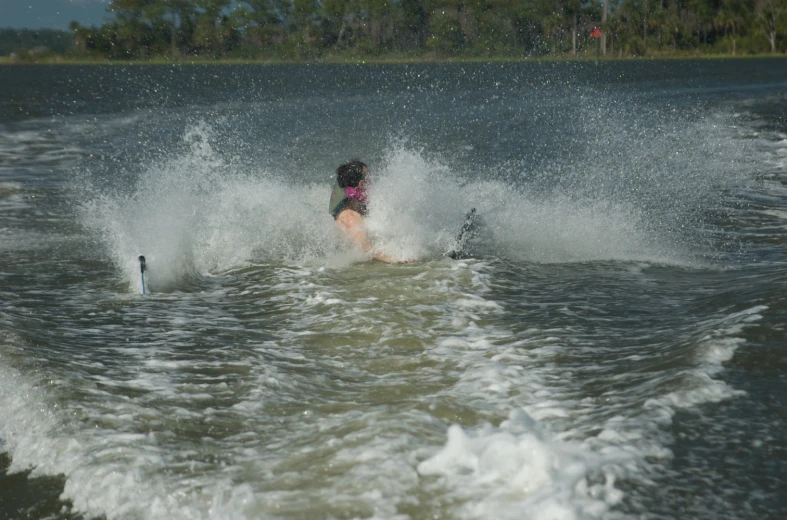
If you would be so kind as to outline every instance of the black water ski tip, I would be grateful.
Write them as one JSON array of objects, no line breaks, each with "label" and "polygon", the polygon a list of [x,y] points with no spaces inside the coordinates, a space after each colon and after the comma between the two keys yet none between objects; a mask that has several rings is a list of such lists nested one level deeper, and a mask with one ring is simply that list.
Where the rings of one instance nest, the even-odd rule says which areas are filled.
[{"label": "black water ski tip", "polygon": [[138,258],[140,265],[141,273],[143,273],[144,274],[146,270],[146,261],[144,256],[142,255],[141,254]]},{"label": "black water ski tip", "polygon": [[476,209],[472,208],[467,214],[461,228],[456,237],[454,247],[444,255],[455,260],[464,258],[466,257],[464,249],[469,239],[473,236],[475,231],[474,226],[477,215]]}]

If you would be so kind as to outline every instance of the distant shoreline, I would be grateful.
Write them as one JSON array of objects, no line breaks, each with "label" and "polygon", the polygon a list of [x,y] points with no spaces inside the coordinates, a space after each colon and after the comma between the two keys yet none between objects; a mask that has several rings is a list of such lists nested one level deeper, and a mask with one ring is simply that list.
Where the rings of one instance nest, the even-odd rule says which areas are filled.
[{"label": "distant shoreline", "polygon": [[[120,66],[161,65],[307,65],[340,64],[348,65],[426,63],[520,63],[533,62],[537,63],[564,62],[595,62],[595,56],[564,56],[518,57],[508,56],[486,57],[441,57],[425,55],[419,56],[393,56],[347,57],[331,56],[319,59],[303,60],[271,59],[236,59],[228,58],[212,59],[156,58],[145,60],[120,60],[77,58],[66,57],[59,55],[50,55],[38,60],[22,60],[0,55],[0,65],[101,65]],[[598,62],[643,61],[692,60],[742,59],[787,58],[787,54],[705,54],[682,53],[674,54],[647,56],[600,57]]]}]

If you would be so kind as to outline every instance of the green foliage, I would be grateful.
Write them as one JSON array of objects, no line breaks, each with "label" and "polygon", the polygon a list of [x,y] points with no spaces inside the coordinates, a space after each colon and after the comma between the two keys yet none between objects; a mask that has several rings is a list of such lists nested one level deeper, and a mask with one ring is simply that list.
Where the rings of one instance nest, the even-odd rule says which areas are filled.
[{"label": "green foliage", "polygon": [[442,55],[449,55],[454,54],[460,50],[464,42],[462,30],[457,19],[441,10],[433,14],[430,19],[429,30],[430,35],[426,41],[426,45],[429,50],[435,51]]},{"label": "green foliage", "polygon": [[[83,27],[73,21],[69,32],[0,30],[0,55],[16,52],[18,59],[34,60],[46,52],[70,52],[74,55],[117,60],[159,58],[238,58],[303,60],[347,58],[388,55],[408,56],[431,55],[440,57],[557,56],[586,55],[595,45],[588,37],[594,26],[601,26],[603,0],[112,0],[107,6],[114,19],[99,27]],[[605,35],[604,51],[613,56],[659,56],[677,53],[787,53],[787,0],[608,0],[608,17],[602,28]]]},{"label": "green foliage", "polygon": [[29,56],[48,53],[63,53],[71,48],[73,41],[72,34],[66,31],[47,29],[34,30],[30,29],[18,29],[6,28],[0,30],[0,56],[8,56],[14,53],[18,55],[24,53]]}]

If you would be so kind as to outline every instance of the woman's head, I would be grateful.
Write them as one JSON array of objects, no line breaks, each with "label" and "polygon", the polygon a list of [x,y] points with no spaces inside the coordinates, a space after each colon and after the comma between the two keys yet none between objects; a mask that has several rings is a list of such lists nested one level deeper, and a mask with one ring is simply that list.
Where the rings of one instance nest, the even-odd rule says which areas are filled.
[{"label": "woman's head", "polygon": [[367,165],[359,160],[353,160],[340,166],[337,170],[337,182],[341,188],[353,187],[352,188],[358,187],[361,182],[368,183],[368,169]]}]

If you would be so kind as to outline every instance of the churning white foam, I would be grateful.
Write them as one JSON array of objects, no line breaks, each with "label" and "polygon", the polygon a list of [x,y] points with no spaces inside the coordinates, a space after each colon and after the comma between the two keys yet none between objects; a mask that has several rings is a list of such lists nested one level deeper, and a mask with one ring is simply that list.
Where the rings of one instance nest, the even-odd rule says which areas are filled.
[{"label": "churning white foam", "polygon": [[469,432],[456,425],[449,427],[445,447],[432,457],[419,464],[418,470],[421,475],[440,475],[451,488],[461,496],[472,499],[461,508],[464,517],[476,518],[573,520],[579,518],[599,518],[622,499],[623,493],[614,487],[615,477],[609,473],[593,481],[589,480],[592,473],[603,475],[602,466],[628,458],[592,455],[578,445],[559,441],[541,429],[538,423],[523,410],[519,409],[511,412],[507,420],[503,421],[498,428],[488,424]]},{"label": "churning white foam", "polygon": [[[175,285],[186,276],[224,270],[245,265],[254,260],[274,262],[300,261],[335,250],[338,234],[327,212],[309,204],[312,187],[295,187],[267,172],[238,172],[234,165],[214,152],[211,142],[212,130],[204,123],[186,132],[183,139],[183,149],[175,155],[142,167],[134,186],[124,186],[115,191],[91,193],[81,209],[84,223],[96,233],[125,277],[135,289],[139,290],[139,254],[147,257],[149,286],[160,289]],[[90,192],[94,188],[80,187]]]},{"label": "churning white foam", "polygon": [[[91,418],[87,409],[67,403],[57,404],[58,385],[70,384],[48,372],[33,378],[12,367],[13,361],[7,355],[15,350],[8,345],[15,340],[6,336],[0,344],[0,451],[11,454],[10,473],[31,469],[31,477],[43,475],[65,475],[63,498],[70,500],[75,509],[93,515],[103,515],[109,518],[226,519],[244,519],[248,508],[255,504],[255,497],[249,485],[236,483],[227,473],[214,475],[210,482],[185,476],[179,479],[170,478],[172,463],[168,458],[168,448],[160,446],[154,433],[125,432],[98,426],[86,427],[73,417],[81,417],[96,422],[113,420],[108,414]],[[137,410],[119,410],[118,424],[127,421]]]},{"label": "churning white foam", "polygon": [[[212,128],[203,122],[185,132],[181,148],[175,153],[142,166],[134,183],[111,190],[100,190],[88,185],[79,187],[87,192],[81,211],[83,223],[94,231],[133,288],[139,289],[138,255],[147,256],[149,285],[160,288],[175,285],[189,275],[226,270],[253,262],[296,263],[315,261],[329,264],[351,248],[340,235],[327,212],[328,183],[297,184],[285,172],[251,171],[214,150]],[[437,258],[451,248],[466,213],[475,207],[480,217],[475,245],[471,244],[471,254],[501,256],[519,260],[542,262],[566,262],[616,259],[682,263],[686,259],[685,252],[647,220],[648,215],[628,201],[621,204],[607,198],[577,198],[559,191],[549,195],[528,192],[525,188],[500,180],[484,179],[487,172],[479,171],[477,178],[461,179],[443,163],[395,143],[373,173],[372,204],[367,226],[379,249],[399,258]]]},{"label": "churning white foam", "polygon": [[[424,310],[435,318],[411,318],[397,329],[377,300],[366,294],[359,300],[342,285],[326,286],[320,270],[286,269],[256,286],[238,285],[250,295],[276,287],[292,307],[305,309],[305,315],[295,313],[291,330],[278,329],[271,340],[257,341],[254,352],[270,354],[233,360],[251,374],[253,390],[229,408],[193,406],[218,394],[238,396],[237,385],[215,382],[212,370],[203,381],[177,382],[177,372],[229,367],[226,360],[191,359],[186,364],[171,355],[192,343],[171,334],[231,318],[210,313],[173,298],[160,322],[148,322],[152,329],[173,327],[156,341],[127,347],[112,344],[111,351],[133,359],[117,372],[78,378],[92,399],[75,399],[62,408],[54,406],[57,385],[66,384],[43,371],[40,381],[24,377],[0,357],[0,431],[16,469],[35,467],[39,474],[65,475],[64,496],[80,511],[116,518],[245,518],[273,512],[279,504],[302,513],[304,497],[347,513],[359,503],[383,518],[409,518],[398,508],[423,490],[445,502],[455,518],[544,518],[557,520],[612,517],[625,494],[616,484],[625,478],[648,481],[647,460],[670,457],[664,436],[677,408],[690,408],[738,393],[715,394],[718,383],[713,377],[739,344],[741,329],[759,319],[762,306],[701,323],[695,358],[682,370],[651,373],[638,396],[652,399],[638,407],[627,397],[609,393],[605,401],[582,391],[582,378],[573,376],[565,359],[582,347],[566,343],[575,335],[568,329],[532,327],[516,334],[506,325],[506,302],[491,299],[499,262],[470,261],[433,263],[427,271],[412,270],[418,291],[441,303]],[[392,339],[415,334],[426,342],[424,354],[431,362],[421,367],[420,377],[444,382],[418,398],[459,403],[482,417],[487,413],[508,418],[437,430],[441,421],[420,410],[405,417],[430,431],[428,439],[389,429],[404,416],[394,405],[362,410],[355,404],[343,412],[309,415],[309,371],[294,379],[267,362],[276,355],[304,366],[317,362],[342,364],[342,376],[371,375],[335,353],[311,351],[303,357],[301,334],[316,333],[316,323],[348,338],[361,328],[344,313],[363,315],[376,327],[393,328]],[[231,416],[244,426],[233,438],[202,438],[197,445],[168,428],[148,433],[145,421],[157,422],[166,415],[176,420],[200,422]],[[275,398],[285,393],[305,409],[302,420],[292,416],[284,437],[272,437],[255,428],[255,420],[278,422],[267,408]],[[108,387],[150,392],[149,397],[125,399],[106,391]],[[388,366],[383,377],[363,379],[363,393],[398,374]],[[343,470],[316,483],[300,473],[312,476],[327,464]],[[277,480],[312,483],[310,488],[267,486]],[[315,319],[315,306],[328,307],[328,314]],[[340,434],[350,418],[357,422],[347,435]],[[670,385],[652,384],[652,380],[667,375]],[[225,326],[233,331],[242,319],[232,318]],[[212,464],[210,454],[221,453],[222,464]],[[341,305],[330,302],[343,297],[357,302]],[[400,285],[402,278],[377,282]],[[619,373],[627,383],[633,374]]]},{"label": "churning white foam", "polygon": [[44,130],[37,126],[37,121],[26,121],[16,126],[12,129],[0,126],[0,165],[27,166],[38,166],[60,163],[77,159],[85,153],[83,149],[65,140],[62,135],[48,128]]},{"label": "churning white foam", "polygon": [[[17,370],[9,367],[3,351],[0,350],[0,440],[0,449],[13,454],[11,472],[42,464],[46,466],[46,461],[39,460],[39,454],[43,452],[48,454],[50,464],[54,463],[54,467],[43,468],[42,472],[52,469],[57,469],[56,454],[62,454],[68,459],[69,443],[59,443],[50,436],[57,423],[51,410],[43,404],[43,393],[38,389]],[[5,342],[8,338],[0,339]],[[5,348],[4,344],[0,348]]]},{"label": "churning white foam", "polygon": [[[460,176],[438,160],[430,159],[401,145],[395,145],[385,156],[381,171],[375,179],[372,205],[368,225],[383,247],[407,257],[437,257],[450,248],[467,212],[474,207],[480,216],[475,239],[470,244],[470,254],[504,257],[514,260],[551,263],[605,260],[638,260],[682,265],[694,262],[695,254],[685,244],[687,238],[676,231],[674,221],[668,222],[645,204],[639,206],[631,196],[619,197],[603,191],[595,192],[585,187],[575,192],[557,185],[551,189],[526,183],[517,183],[495,178],[494,172],[480,168],[472,177]],[[680,219],[677,208],[681,201],[674,201],[673,218]],[[693,222],[685,221],[687,234]],[[649,185],[644,185],[636,189],[645,192]]]},{"label": "churning white foam", "polygon": [[787,138],[782,137],[779,141],[765,143],[770,146],[768,161],[777,171],[784,171],[787,167]]},{"label": "churning white foam", "polygon": [[678,374],[682,381],[679,389],[648,400],[645,404],[645,408],[688,408],[699,404],[718,401],[745,394],[745,392],[735,389],[723,381],[712,378],[723,369],[722,363],[730,360],[735,352],[746,341],[739,336],[745,327],[762,319],[761,312],[768,309],[767,305],[755,307],[731,314],[721,319],[699,324],[700,330],[709,330],[699,341],[697,348],[697,358],[694,365],[684,370]]},{"label": "churning white foam", "polygon": [[[651,467],[671,458],[669,428],[677,411],[736,397],[744,394],[716,377],[743,341],[742,330],[761,319],[762,305],[696,324],[701,336],[686,338],[691,346],[686,365],[674,370],[639,373],[639,368],[660,360],[664,353],[658,349],[643,352],[641,358],[622,365],[631,369],[610,376],[614,382],[625,382],[628,392],[610,391],[597,396],[587,395],[565,358],[584,356],[583,350],[597,350],[599,345],[567,345],[566,330],[531,328],[514,336],[505,329],[490,325],[492,315],[508,314],[503,303],[490,301],[486,304],[483,287],[494,268],[475,261],[464,265],[477,273],[475,279],[482,287],[474,289],[473,305],[465,307],[460,299],[452,298],[453,318],[442,326],[456,329],[456,335],[441,334],[443,338],[429,353],[437,360],[454,359],[460,364],[455,384],[447,393],[466,405],[477,403],[477,409],[510,409],[509,418],[498,426],[487,423],[479,427],[449,426],[444,446],[418,465],[420,475],[437,478],[437,486],[448,488],[457,500],[456,516],[464,518],[603,518],[616,514],[614,508],[625,495],[614,484],[624,478],[647,483],[652,473]],[[582,371],[600,370],[591,364],[572,367]]]}]

